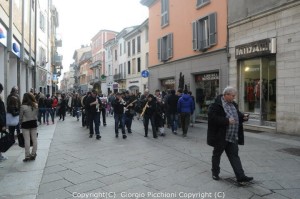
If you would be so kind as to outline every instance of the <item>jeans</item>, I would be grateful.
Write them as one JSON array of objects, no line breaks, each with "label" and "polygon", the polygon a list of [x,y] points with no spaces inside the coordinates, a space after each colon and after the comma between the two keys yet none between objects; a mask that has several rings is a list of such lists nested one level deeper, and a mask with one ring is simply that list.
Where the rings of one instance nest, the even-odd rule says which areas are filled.
[{"label": "jeans", "polygon": [[20,132],[20,123],[15,126],[9,126],[9,133],[12,135],[14,135],[15,129],[17,132],[17,136]]},{"label": "jeans", "polygon": [[149,120],[150,120],[152,128],[153,136],[155,139],[157,136],[157,135],[155,123],[155,114],[154,114],[150,116],[148,115],[144,115],[143,121],[144,125],[145,133],[146,137],[148,134],[148,130]]},{"label": "jeans", "polygon": [[181,114],[180,112],[181,126],[183,131],[183,135],[186,135],[189,127],[190,121],[190,115],[191,115],[190,113],[186,113],[182,112]]},{"label": "jeans", "polygon": [[91,113],[89,116],[89,125],[90,135],[93,135],[94,133],[94,127],[93,127],[95,124],[95,133],[96,135],[100,135],[99,124],[99,119],[100,113],[98,112],[94,113]]},{"label": "jeans", "polygon": [[172,133],[173,132],[177,131],[178,125],[178,113],[173,113],[171,114],[170,115],[170,124],[172,129]]},{"label": "jeans", "polygon": [[46,108],[39,108],[38,119],[39,123],[41,124],[42,123],[41,119],[43,116],[43,123],[45,123],[45,121],[46,117],[45,119],[46,112]]},{"label": "jeans", "polygon": [[115,134],[118,135],[118,133],[119,123],[121,126],[123,136],[125,133],[124,114],[118,114],[114,113],[115,127]]},{"label": "jeans", "polygon": [[237,179],[239,179],[245,176],[242,166],[240,158],[238,154],[238,144],[227,142],[226,141],[225,145],[222,145],[214,147],[213,151],[212,162],[212,171],[213,175],[219,175],[220,171],[220,161],[222,153],[225,151],[226,154],[229,160]]},{"label": "jeans", "polygon": [[48,124],[49,120],[49,113],[51,118],[51,119],[54,124],[54,113],[52,108],[47,108],[46,111],[46,120]]},{"label": "jeans", "polygon": [[132,121],[133,119],[133,115],[124,114],[124,122],[126,127],[129,133],[130,132],[131,132]]}]

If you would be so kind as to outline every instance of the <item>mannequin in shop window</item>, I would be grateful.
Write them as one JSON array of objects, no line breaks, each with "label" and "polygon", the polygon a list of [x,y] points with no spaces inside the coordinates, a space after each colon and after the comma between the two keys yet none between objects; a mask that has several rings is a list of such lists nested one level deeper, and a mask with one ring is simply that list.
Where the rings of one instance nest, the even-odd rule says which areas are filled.
[{"label": "mannequin in shop window", "polygon": [[247,84],[246,90],[246,94],[248,105],[249,111],[253,111],[254,109],[255,100],[255,96],[254,89],[253,80],[250,80]]}]

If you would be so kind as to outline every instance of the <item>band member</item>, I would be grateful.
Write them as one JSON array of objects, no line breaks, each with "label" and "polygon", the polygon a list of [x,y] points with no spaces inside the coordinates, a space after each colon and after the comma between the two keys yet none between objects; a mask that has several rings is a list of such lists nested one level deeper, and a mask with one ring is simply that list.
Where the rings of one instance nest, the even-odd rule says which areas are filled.
[{"label": "band member", "polygon": [[148,130],[149,120],[150,120],[152,128],[153,136],[155,138],[157,138],[156,128],[155,124],[155,120],[156,102],[155,97],[151,94],[149,94],[147,98],[147,103],[145,104],[142,112],[141,115],[142,116],[144,117],[143,122],[144,122],[145,136],[143,137],[148,137]]},{"label": "band member", "polygon": [[118,129],[120,123],[122,131],[123,139],[124,139],[128,138],[127,137],[125,130],[124,123],[124,107],[126,104],[126,103],[123,99],[120,92],[116,94],[116,98],[112,103],[112,105],[114,110],[115,128],[115,137],[118,138],[118,133],[119,135]]},{"label": "band member", "polygon": [[133,95],[130,95],[130,92],[126,90],[124,100],[126,103],[124,118],[125,126],[127,129],[128,133],[132,133],[131,127],[132,125],[132,121],[135,114],[135,105],[136,101],[137,101]]},{"label": "band member", "polygon": [[[100,94],[99,97],[102,103],[102,106],[100,107],[100,114],[102,114],[102,122],[103,122],[103,126],[106,126],[107,124],[106,124],[106,108],[107,108],[108,100],[105,94]],[[100,115],[100,118],[101,118],[101,115]],[[101,124],[101,121],[100,124]],[[101,120],[101,119],[100,119]]]},{"label": "band member", "polygon": [[93,127],[95,123],[95,129],[96,139],[98,140],[102,137],[100,136],[99,123],[99,119],[100,115],[99,108],[101,106],[101,102],[97,97],[97,92],[96,90],[92,90],[91,96],[88,97],[86,103],[86,108],[88,111],[89,124],[90,136],[88,137],[92,138],[94,133],[94,129]]}]

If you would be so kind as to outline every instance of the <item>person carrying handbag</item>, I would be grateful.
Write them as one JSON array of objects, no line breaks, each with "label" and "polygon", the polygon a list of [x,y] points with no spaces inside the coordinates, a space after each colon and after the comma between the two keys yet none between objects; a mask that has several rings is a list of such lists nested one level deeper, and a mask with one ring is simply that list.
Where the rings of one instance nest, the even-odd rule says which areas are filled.
[{"label": "person carrying handbag", "polygon": [[[21,105],[20,98],[18,92],[18,87],[16,86],[14,86],[11,90],[10,94],[7,98],[7,113],[9,113],[14,117],[15,117],[19,116],[20,108],[20,103]],[[7,124],[9,129],[9,133],[14,135],[16,129],[17,133],[17,136],[20,132],[20,128],[19,123],[16,125],[12,125]]]},{"label": "person carrying handbag", "polygon": [[[2,99],[0,95],[0,131],[5,131],[6,129],[6,114],[4,102],[3,103]],[[1,152],[0,153],[0,162],[5,161],[3,160],[7,160],[7,158],[3,156]],[[1,94],[3,90],[3,86],[0,82],[0,94]]]},{"label": "person carrying handbag", "polygon": [[[34,96],[30,93],[26,93],[23,95],[23,99],[22,104],[20,110],[20,122],[25,143],[25,159],[23,159],[23,163],[31,160],[35,160],[35,159],[37,155],[36,153],[37,149],[37,129],[38,109],[38,105],[36,101]],[[30,152],[30,140],[32,141],[33,145],[31,153]]]}]

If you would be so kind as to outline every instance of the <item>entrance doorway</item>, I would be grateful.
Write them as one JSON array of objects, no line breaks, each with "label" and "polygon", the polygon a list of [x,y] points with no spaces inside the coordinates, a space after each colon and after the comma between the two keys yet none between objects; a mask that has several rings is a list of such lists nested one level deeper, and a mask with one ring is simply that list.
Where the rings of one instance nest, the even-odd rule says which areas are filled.
[{"label": "entrance doorway", "polygon": [[276,62],[275,55],[271,57],[267,57],[257,58],[240,61],[240,87],[239,98],[241,110],[245,112],[250,114],[250,118],[249,123],[260,125],[271,126],[275,126],[276,118]]}]

